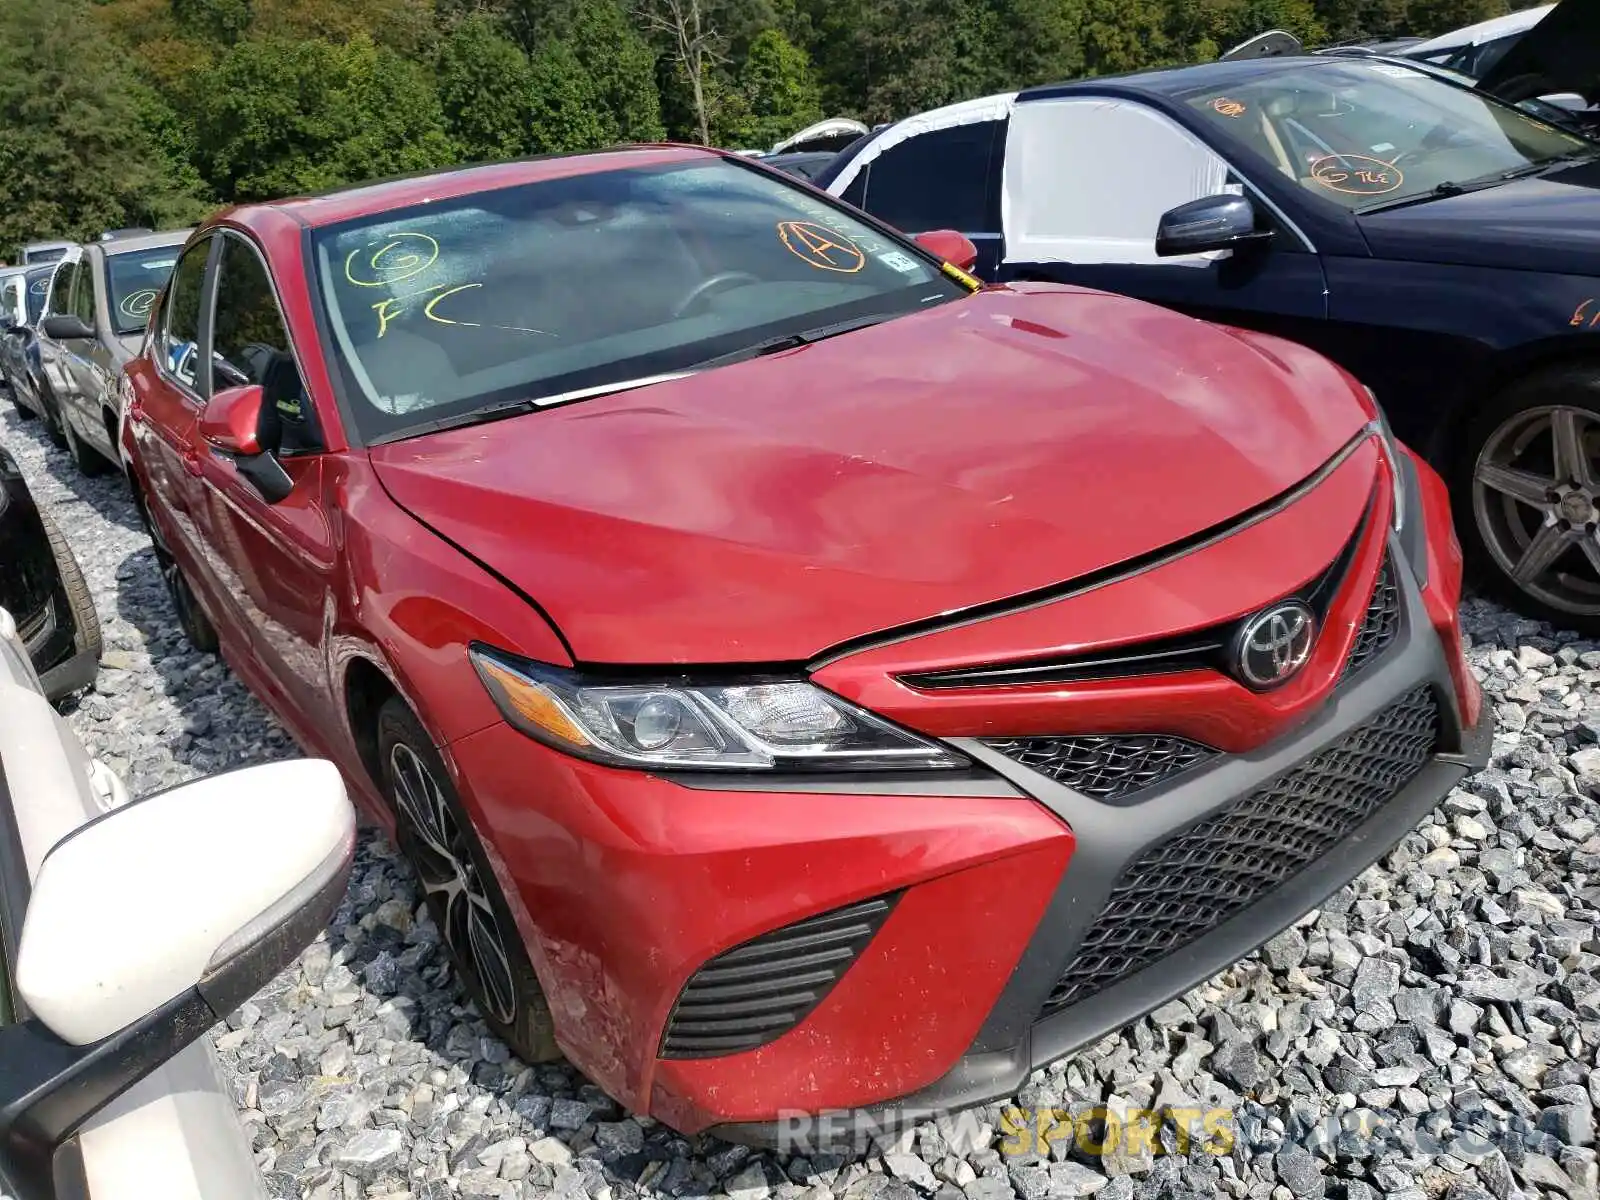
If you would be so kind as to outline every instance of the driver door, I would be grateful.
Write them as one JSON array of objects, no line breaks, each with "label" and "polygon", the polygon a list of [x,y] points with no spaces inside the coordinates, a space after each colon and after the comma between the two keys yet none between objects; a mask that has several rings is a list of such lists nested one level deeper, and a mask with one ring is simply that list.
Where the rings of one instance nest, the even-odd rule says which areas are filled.
[{"label": "driver door", "polygon": [[336,560],[331,519],[326,507],[323,447],[312,401],[305,388],[265,262],[252,243],[230,231],[222,233],[210,341],[213,394],[230,387],[257,385],[265,391],[260,445],[275,455],[293,484],[287,496],[270,504],[229,458],[196,441],[199,499],[197,517],[205,547],[204,564],[213,591],[230,610],[228,625],[247,637],[264,685],[314,728],[332,728],[337,716],[324,656],[324,618]]},{"label": "driver door", "polygon": [[[1263,330],[1300,341],[1312,341],[1327,315],[1326,282],[1321,261],[1306,238],[1278,214],[1225,157],[1159,109],[1128,99],[1074,94],[1017,104],[1005,145],[1006,229],[1000,280],[1032,279],[1074,284],[1125,294],[1206,319]],[[1246,194],[1255,207],[1258,227],[1274,232],[1272,241],[1248,250],[1165,258],[1155,254],[1155,238],[1162,213],[1204,196],[1230,192]]]}]

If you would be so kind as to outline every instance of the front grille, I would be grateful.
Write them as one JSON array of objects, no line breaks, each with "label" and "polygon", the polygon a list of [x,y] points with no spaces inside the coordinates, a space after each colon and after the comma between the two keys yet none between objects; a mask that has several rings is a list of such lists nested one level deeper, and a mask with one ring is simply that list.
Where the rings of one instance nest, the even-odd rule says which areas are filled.
[{"label": "front grille", "polygon": [[765,1045],[799,1023],[827,995],[880,928],[898,897],[897,893],[837,909],[779,928],[716,956],[699,969],[684,988],[667,1023],[660,1055],[670,1058],[698,1058],[734,1053]]},{"label": "front grille", "polygon": [[1435,751],[1440,732],[1440,713],[1431,689],[1424,684],[1334,744],[1216,815],[1145,851],[1125,871],[1045,1003],[1041,1016],[1051,1015],[1113,985],[1201,937],[1241,911],[1260,902],[1343,840],[1416,776]]},{"label": "front grille", "polygon": [[[923,689],[988,687],[1051,683],[1063,684],[1208,670],[1232,676],[1235,669],[1230,648],[1252,614],[1180,635],[1051,658],[910,673],[901,677],[908,685]],[[1316,615],[1319,629],[1325,622],[1328,611],[1345,582],[1362,538],[1376,512],[1376,491],[1358,524],[1335,560],[1297,591],[1276,600],[1302,599]]]},{"label": "front grille", "polygon": [[1340,683],[1368,665],[1393,643],[1401,628],[1401,595],[1391,560],[1386,556],[1361,626],[1340,676]]},{"label": "front grille", "polygon": [[1085,735],[1079,736],[986,739],[984,744],[1022,765],[1068,787],[1100,800],[1120,799],[1168,780],[1216,755],[1216,751],[1201,744],[1168,735]]}]

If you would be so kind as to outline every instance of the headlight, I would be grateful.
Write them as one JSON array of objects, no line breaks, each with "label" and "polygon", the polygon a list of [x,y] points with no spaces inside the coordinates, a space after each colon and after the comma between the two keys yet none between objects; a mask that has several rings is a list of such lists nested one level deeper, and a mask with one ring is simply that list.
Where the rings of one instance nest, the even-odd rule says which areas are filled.
[{"label": "headlight", "polygon": [[468,652],[476,671],[508,722],[525,734],[565,752],[619,767],[722,770],[907,770],[958,768],[969,764],[963,756],[870,714],[811,684],[795,680],[707,684],[592,681],[575,672],[539,664],[482,646]]},{"label": "headlight", "polygon": [[1367,392],[1379,414],[1368,426],[1369,432],[1377,434],[1391,470],[1393,482],[1393,496],[1392,527],[1396,533],[1404,529],[1406,513],[1405,503],[1407,474],[1403,466],[1403,452],[1394,437],[1373,392],[1368,387]]}]

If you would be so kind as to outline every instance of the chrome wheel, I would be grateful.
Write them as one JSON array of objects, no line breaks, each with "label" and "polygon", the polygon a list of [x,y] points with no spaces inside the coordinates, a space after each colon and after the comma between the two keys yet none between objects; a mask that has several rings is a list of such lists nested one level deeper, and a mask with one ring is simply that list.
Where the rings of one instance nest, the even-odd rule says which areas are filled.
[{"label": "chrome wheel", "polygon": [[1600,474],[1595,457],[1600,448],[1600,419],[1585,409],[1556,405],[1526,409],[1505,420],[1485,441],[1472,467],[1472,511],[1486,550],[1504,573],[1526,594],[1558,610],[1578,616],[1600,615]]},{"label": "chrome wheel", "polygon": [[389,764],[397,808],[411,843],[412,861],[442,929],[441,933],[457,961],[473,973],[479,995],[489,1011],[485,1014],[504,1025],[513,1025],[518,1010],[512,969],[502,929],[456,811],[428,767],[409,746],[399,742],[390,749]]}]

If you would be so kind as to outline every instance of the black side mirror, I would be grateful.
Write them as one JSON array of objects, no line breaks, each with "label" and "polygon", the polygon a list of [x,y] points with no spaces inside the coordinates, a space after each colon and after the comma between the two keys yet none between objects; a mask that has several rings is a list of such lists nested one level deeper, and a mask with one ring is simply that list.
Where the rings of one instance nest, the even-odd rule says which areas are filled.
[{"label": "black side mirror", "polygon": [[1206,197],[1177,206],[1163,214],[1159,223],[1155,241],[1156,255],[1164,257],[1227,249],[1236,249],[1268,243],[1273,237],[1272,231],[1257,229],[1255,210],[1247,197],[1229,194],[1220,194]]},{"label": "black side mirror", "polygon": [[59,341],[91,339],[95,336],[92,328],[77,315],[69,314],[56,314],[44,318],[41,324],[41,331],[46,337]]}]

